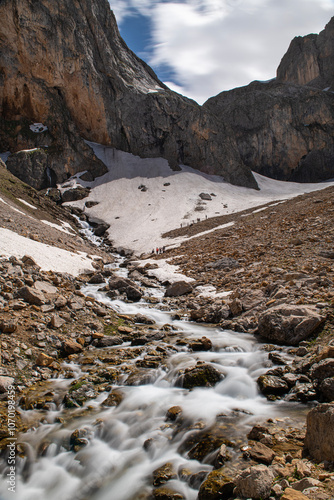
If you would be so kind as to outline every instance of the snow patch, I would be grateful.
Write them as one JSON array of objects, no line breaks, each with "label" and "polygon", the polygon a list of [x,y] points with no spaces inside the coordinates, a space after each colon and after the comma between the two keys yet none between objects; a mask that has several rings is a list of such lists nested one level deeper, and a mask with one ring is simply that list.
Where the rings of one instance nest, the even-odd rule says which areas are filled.
[{"label": "snow patch", "polygon": [[21,259],[25,254],[31,256],[42,270],[47,271],[51,271],[63,273],[68,273],[76,276],[83,272],[94,270],[92,263],[92,259],[82,252],[76,253],[65,250],[49,245],[31,240],[7,229],[0,228],[0,256],[7,257],[14,256]]},{"label": "snow patch", "polygon": [[37,210],[37,207],[34,206],[24,200],[20,198],[18,198],[19,201],[29,207],[35,210]]},{"label": "snow patch", "polygon": [[[279,200],[292,198],[301,194],[322,189],[334,184],[333,182],[303,184],[273,180],[256,173],[253,174],[259,186],[259,190],[231,185],[218,176],[204,174],[188,166],[180,165],[180,171],[172,171],[164,158],[142,158],[102,145],[86,141],[96,155],[109,168],[107,173],[91,182],[85,182],[77,177],[66,182],[66,187],[77,185],[91,188],[89,196],[84,199],[67,204],[79,207],[90,215],[100,218],[109,224],[108,234],[114,245],[132,249],[137,253],[150,253],[154,248],[166,246],[168,248],[190,238],[162,238],[162,234],[180,227],[190,221],[231,214]],[[198,194],[202,192],[213,192],[217,195],[208,203],[198,204]],[[84,202],[99,200],[99,204],[87,209]],[[145,185],[145,190],[138,188]]]},{"label": "snow patch", "polygon": [[46,220],[41,220],[41,222],[62,232],[72,235],[76,234],[73,230],[71,226],[67,223],[60,221],[61,223],[61,225],[56,224]]},{"label": "snow patch", "polygon": [[35,133],[40,133],[44,132],[48,130],[48,129],[49,128],[41,123],[35,123],[29,126],[30,130]]}]

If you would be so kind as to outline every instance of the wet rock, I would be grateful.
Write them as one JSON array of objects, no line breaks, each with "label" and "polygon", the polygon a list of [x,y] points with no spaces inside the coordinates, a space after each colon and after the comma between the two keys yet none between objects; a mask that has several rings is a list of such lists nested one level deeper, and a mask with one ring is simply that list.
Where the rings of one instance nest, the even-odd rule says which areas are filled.
[{"label": "wet rock", "polygon": [[198,495],[198,500],[227,500],[232,497],[234,486],[233,480],[220,469],[211,471],[203,483],[201,484]]},{"label": "wet rock", "polygon": [[194,351],[208,351],[212,349],[212,344],[211,340],[206,337],[203,336],[201,339],[197,339],[194,341],[189,342],[189,347]]},{"label": "wet rock", "polygon": [[167,288],[165,293],[165,297],[175,297],[187,294],[192,292],[193,291],[193,287],[192,286],[189,282],[183,281],[179,281],[172,284]]},{"label": "wet rock", "polygon": [[307,338],[325,321],[325,317],[321,316],[318,309],[312,305],[306,306],[302,306],[285,304],[281,304],[268,309],[265,313],[260,316],[258,324],[258,332],[260,336],[276,343],[290,345],[298,345],[299,342]]},{"label": "wet rock", "polygon": [[182,415],[182,408],[179,406],[174,406],[170,408],[169,408],[166,414],[166,420],[174,421],[177,420],[178,417]]},{"label": "wet rock", "polygon": [[247,436],[249,440],[260,441],[267,433],[268,435],[268,430],[266,427],[259,425],[255,425],[248,434]]},{"label": "wet rock", "polygon": [[150,325],[154,324],[154,320],[143,315],[139,313],[135,315],[134,318],[133,317],[135,323],[138,323]]},{"label": "wet rock", "polygon": [[258,442],[248,450],[248,453],[251,458],[256,461],[263,464],[270,465],[273,460],[275,456],[275,453],[269,448],[265,445],[259,442]]},{"label": "wet rock", "polygon": [[33,288],[29,286],[24,286],[19,289],[18,294],[21,298],[30,304],[36,305],[40,306],[46,302],[46,298],[44,294],[40,291]]},{"label": "wet rock", "polygon": [[103,284],[105,283],[105,279],[103,275],[100,273],[96,273],[88,280],[88,284]]},{"label": "wet rock", "polygon": [[70,437],[70,446],[72,450],[76,452],[80,450],[82,447],[86,446],[89,442],[87,438],[89,432],[85,429],[75,429],[77,430],[73,431]]},{"label": "wet rock", "polygon": [[102,405],[108,407],[119,406],[123,400],[124,396],[123,392],[117,389],[113,389],[108,396],[102,403]]},{"label": "wet rock", "polygon": [[163,486],[163,487],[156,488],[152,493],[152,496],[154,500],[185,500],[185,497],[180,493],[168,487]]},{"label": "wet rock", "polygon": [[260,465],[248,468],[243,471],[236,477],[235,482],[236,488],[235,486],[234,494],[245,498],[260,499],[265,499],[269,497],[274,479],[274,475],[270,469],[263,465]]},{"label": "wet rock", "polygon": [[311,457],[320,462],[325,460],[330,461],[334,461],[334,404],[327,403],[323,403],[312,409],[307,416],[307,427],[304,447]]},{"label": "wet rock", "polygon": [[264,374],[257,379],[257,383],[260,390],[265,396],[272,395],[281,395],[286,393],[289,391],[289,387],[287,383],[283,378],[271,375]]},{"label": "wet rock", "polygon": [[224,444],[222,444],[219,449],[215,458],[214,463],[214,467],[217,469],[223,466],[227,461],[231,460],[231,456],[228,452],[227,446]]},{"label": "wet rock", "polygon": [[297,383],[290,391],[286,399],[290,401],[300,401],[304,403],[317,399],[318,394],[317,393],[313,384],[311,383]]},{"label": "wet rock", "polygon": [[109,230],[110,225],[101,219],[99,218],[88,215],[87,217],[89,222],[90,226],[92,226],[94,234],[99,237],[103,236],[107,230],[108,228]]},{"label": "wet rock", "polygon": [[109,289],[112,291],[117,289],[121,293],[125,293],[128,299],[134,301],[138,301],[141,299],[142,295],[141,291],[138,289],[132,281],[126,278],[118,277],[113,275],[108,282]]},{"label": "wet rock", "polygon": [[0,393],[6,393],[9,389],[9,387],[14,385],[14,378],[6,376],[0,376]]},{"label": "wet rock", "polygon": [[177,478],[177,474],[175,470],[174,465],[171,463],[167,463],[156,469],[153,472],[153,485],[155,486],[159,486],[166,483],[168,481],[172,479],[176,479]]},{"label": "wet rock", "polygon": [[213,387],[217,383],[224,378],[223,374],[211,365],[203,363],[200,363],[194,367],[186,369],[183,374],[180,375],[176,381],[176,386],[182,387],[187,389],[191,389],[195,387]]},{"label": "wet rock", "polygon": [[221,424],[214,424],[212,427],[193,432],[189,435],[186,438],[179,447],[178,451],[180,454],[187,452],[189,458],[208,463],[214,463],[218,452],[222,445],[233,446],[233,443],[226,437],[227,432],[225,426]]}]

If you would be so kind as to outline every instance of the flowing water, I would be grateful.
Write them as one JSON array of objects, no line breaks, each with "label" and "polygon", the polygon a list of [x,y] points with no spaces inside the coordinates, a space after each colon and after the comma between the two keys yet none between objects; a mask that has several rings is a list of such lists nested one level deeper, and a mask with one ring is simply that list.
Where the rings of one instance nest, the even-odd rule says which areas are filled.
[{"label": "flowing water", "polygon": [[[152,488],[152,472],[166,463],[172,463],[179,476],[168,482],[168,486],[181,493],[186,500],[196,500],[198,492],[198,483],[184,481],[184,476],[210,471],[212,466],[190,458],[182,445],[193,430],[215,424],[218,415],[227,422],[227,437],[240,443],[251,425],[267,418],[285,415],[292,409],[292,405],[269,402],[257,392],[256,378],[265,371],[268,360],[267,354],[251,335],[225,331],[218,328],[172,319],[172,312],[142,301],[136,304],[110,299],[94,285],[83,287],[84,294],[92,296],[123,314],[141,313],[155,321],[158,327],[167,324],[177,331],[178,338],[182,337],[198,339],[204,336],[212,340],[213,349],[205,352],[192,352],[184,346],[172,350],[166,368],[151,369],[151,383],[137,386],[120,385],[124,397],[119,407],[105,408],[99,406],[108,393],[100,394],[98,398],[86,403],[87,413],[76,418],[74,410],[72,419],[67,420],[61,405],[52,407],[45,415],[45,423],[18,437],[18,442],[24,443],[25,454],[16,458],[16,493],[8,491],[6,463],[1,464],[3,476],[0,482],[0,500],[18,499],[24,500],[137,500],[146,498]],[[195,365],[199,360],[209,363],[226,376],[212,388],[198,388],[188,390],[175,386],[178,370]],[[175,425],[166,422],[166,411],[173,406],[182,406],[182,414],[187,424],[175,431]],[[87,445],[76,451],[66,446],[74,429],[84,429]],[[53,391],[64,391],[73,379],[65,380],[58,379],[48,382]],[[74,379],[81,375],[80,367],[70,362],[66,368],[72,370]],[[158,299],[164,291],[152,288],[148,293]],[[121,349],[134,349],[129,344],[122,344]],[[187,474],[181,474],[182,469],[188,469]]]}]

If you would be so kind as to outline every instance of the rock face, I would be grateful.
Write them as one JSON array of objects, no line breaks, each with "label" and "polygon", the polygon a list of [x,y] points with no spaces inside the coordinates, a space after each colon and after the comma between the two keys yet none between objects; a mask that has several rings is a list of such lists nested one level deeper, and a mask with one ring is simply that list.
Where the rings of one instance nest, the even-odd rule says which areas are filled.
[{"label": "rock face", "polygon": [[319,405],[308,413],[307,418],[307,430],[304,444],[306,449],[314,459],[320,462],[325,460],[330,461],[334,461],[334,404],[325,403]]},{"label": "rock face", "polygon": [[292,345],[298,345],[299,342],[307,338],[321,325],[325,318],[320,315],[318,309],[313,306],[301,306],[295,305],[283,304],[269,309],[259,318],[258,329],[260,336],[281,344]]},{"label": "rock face", "polygon": [[269,82],[253,82],[247,86],[222,93],[210,99],[204,104],[204,108],[215,114],[220,121],[224,120],[232,127],[243,161],[255,171],[277,179],[304,182],[312,182],[328,179],[333,176],[333,165],[334,153],[333,130],[334,126],[333,113],[334,57],[333,41],[334,31],[334,17],[319,35],[309,35],[305,37],[296,37],[291,43],[277,70],[277,78]]},{"label": "rock face", "polygon": [[239,152],[244,162],[256,172],[276,179],[303,182],[313,182],[327,179],[333,176],[334,143],[333,138],[334,123],[333,114],[334,94],[314,88],[306,87],[297,84],[283,83],[276,80],[266,83],[254,82],[247,86],[222,93],[210,99],[204,104],[204,108],[217,116],[218,120],[228,122],[237,141]]},{"label": "rock face", "polygon": [[286,82],[315,87],[321,89],[334,90],[334,69],[333,65],[334,51],[333,41],[334,31],[334,19],[333,17],[324,30],[317,35],[313,34],[303,37],[295,37],[292,41],[286,54],[282,59],[277,71],[277,79],[282,82]]},{"label": "rock face", "polygon": [[[105,167],[94,155],[83,139],[103,144],[144,157],[165,157],[173,169],[182,163],[206,172],[221,175],[229,182],[256,188],[257,184],[250,170],[241,159],[233,137],[225,125],[218,125],[216,118],[194,102],[169,90],[146,64],[130,51],[120,36],[115,19],[107,0],[87,0],[71,2],[43,0],[19,0],[12,2],[5,0],[0,6],[2,36],[0,51],[2,62],[0,84],[1,132],[1,150],[17,151],[30,148],[45,146],[44,169],[38,158],[38,166],[30,166],[41,182],[51,176],[52,186],[78,171],[89,170],[95,176],[104,174]],[[23,168],[17,166],[17,161],[11,160],[12,167],[18,169],[21,180],[29,181]],[[32,126],[41,122],[43,126]]]}]

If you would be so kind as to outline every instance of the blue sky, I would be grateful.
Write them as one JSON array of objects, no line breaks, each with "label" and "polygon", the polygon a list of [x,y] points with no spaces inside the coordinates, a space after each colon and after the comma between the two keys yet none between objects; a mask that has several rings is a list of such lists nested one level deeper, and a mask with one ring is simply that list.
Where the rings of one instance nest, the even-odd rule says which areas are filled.
[{"label": "blue sky", "polygon": [[319,33],[334,14],[334,0],[147,0],[109,0],[110,5],[115,14],[122,37],[131,49],[154,69],[160,79],[171,88],[201,103],[210,97],[222,91],[247,84],[254,80],[267,80],[275,77],[276,69],[294,36],[303,36],[310,33]]}]

